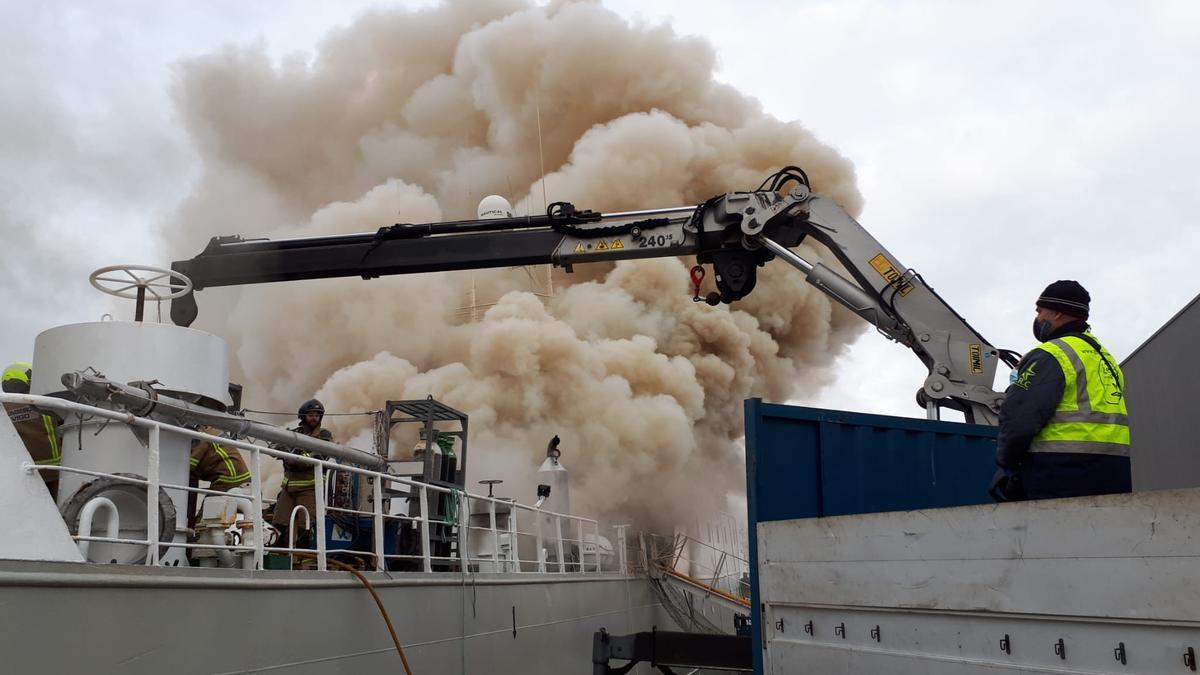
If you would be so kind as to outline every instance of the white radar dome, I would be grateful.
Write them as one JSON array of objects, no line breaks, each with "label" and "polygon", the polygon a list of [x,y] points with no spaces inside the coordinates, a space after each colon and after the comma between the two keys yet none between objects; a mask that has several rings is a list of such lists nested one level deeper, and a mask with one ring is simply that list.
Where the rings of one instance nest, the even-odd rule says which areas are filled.
[{"label": "white radar dome", "polygon": [[503,197],[498,195],[490,195],[483,198],[479,203],[477,213],[479,219],[490,219],[509,218],[513,217],[513,210],[509,201]]}]

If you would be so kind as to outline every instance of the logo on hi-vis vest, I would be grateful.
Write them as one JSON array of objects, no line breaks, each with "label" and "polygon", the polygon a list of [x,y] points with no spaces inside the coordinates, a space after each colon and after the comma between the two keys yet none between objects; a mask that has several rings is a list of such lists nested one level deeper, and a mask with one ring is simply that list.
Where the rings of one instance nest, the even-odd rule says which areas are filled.
[{"label": "logo on hi-vis vest", "polygon": [[1013,371],[1011,384],[1027,390],[1030,387],[1032,378],[1036,375],[1035,370],[1035,363],[1031,363],[1026,369],[1018,374],[1018,371]]},{"label": "logo on hi-vis vest", "polygon": [[1113,373],[1103,364],[1099,370],[1099,379],[1102,385],[1104,392],[1104,397],[1106,402],[1113,405],[1119,405],[1123,397],[1120,384],[1116,379]]},{"label": "logo on hi-vis vest", "polygon": [[984,373],[983,360],[982,345],[978,343],[968,343],[969,357],[969,366],[971,374],[980,374]]},{"label": "logo on hi-vis vest", "polygon": [[898,289],[899,295],[903,297],[910,293],[915,288],[912,284],[903,278],[903,276],[895,267],[888,258],[881,253],[869,260],[869,264],[893,287]]}]

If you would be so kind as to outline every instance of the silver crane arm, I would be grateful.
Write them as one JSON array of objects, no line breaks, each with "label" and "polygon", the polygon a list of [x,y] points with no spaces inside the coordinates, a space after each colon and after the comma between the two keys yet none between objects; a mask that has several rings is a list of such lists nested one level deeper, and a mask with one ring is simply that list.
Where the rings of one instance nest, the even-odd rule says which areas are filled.
[{"label": "silver crane arm", "polygon": [[[650,254],[659,253],[664,245],[674,254],[696,254],[701,262],[713,262],[722,300],[738,299],[754,287],[754,267],[774,256],[804,272],[808,282],[874,326],[881,334],[911,349],[929,370],[916,399],[934,419],[942,406],[962,411],[969,422],[996,425],[1003,394],[992,389],[998,361],[1015,365],[1015,354],[992,346],[914,271],[904,267],[867,230],[832,200],[812,194],[807,185],[801,183],[783,195],[772,189],[746,193],[729,193],[698,207],[691,218],[676,221],[649,232],[636,230],[625,235],[599,239],[581,235],[564,237],[554,254],[553,264],[568,267],[576,263],[632,257],[621,253],[630,248]],[[824,264],[809,262],[791,249],[809,237],[829,250],[850,275],[849,279]],[[720,232],[721,247],[704,239]],[[734,229],[740,236],[739,246],[729,246]]]},{"label": "silver crane arm", "polygon": [[859,224],[831,199],[811,195],[805,187],[799,187],[781,199],[785,216],[798,221],[805,234],[825,246],[851,275],[852,281],[821,263],[812,263],[765,234],[751,235],[750,240],[764,246],[782,260],[802,271],[809,282],[877,328],[883,335],[911,349],[928,369],[928,374],[916,396],[919,403],[924,405],[931,418],[937,418],[937,408],[948,407],[962,411],[969,422],[996,425],[1003,394],[993,389],[998,361],[1015,367],[1017,354],[994,347],[925,282],[920,275],[905,267]]},{"label": "silver crane arm", "polygon": [[[1015,366],[1015,354],[993,347],[912,270],[904,267],[880,243],[831,199],[814,195],[803,170],[790,166],[771,176],[755,191],[725,193],[697,206],[601,214],[557,201],[542,216],[416,224],[396,224],[368,233],[282,240],[243,239],[239,236],[214,238],[200,255],[173,263],[172,269],[191,280],[196,291],[207,287],[350,276],[368,279],[385,275],[553,263],[570,271],[574,264],[694,254],[700,264],[712,264],[717,290],[707,299],[710,303],[739,301],[754,289],[758,267],[777,257],[801,270],[811,284],[871,324],[883,335],[911,349],[929,370],[916,399],[933,418],[941,406],[961,410],[969,422],[996,425],[1003,396],[992,388],[998,360]],[[791,249],[809,237],[830,250],[851,278],[823,264],[809,262]],[[172,302],[171,315],[176,323],[189,326],[199,312],[194,296],[191,292]]]}]

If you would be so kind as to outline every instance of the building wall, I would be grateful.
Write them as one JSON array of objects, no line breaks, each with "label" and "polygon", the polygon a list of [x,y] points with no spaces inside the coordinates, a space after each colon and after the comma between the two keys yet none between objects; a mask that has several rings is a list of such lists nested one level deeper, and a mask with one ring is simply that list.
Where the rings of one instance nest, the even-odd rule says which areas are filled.
[{"label": "building wall", "polygon": [[1122,367],[1126,380],[1126,395],[1131,429],[1133,485],[1135,490],[1148,490],[1193,487],[1200,487],[1200,439],[1195,430],[1197,417],[1200,413],[1200,364],[1194,356],[1200,334],[1200,297],[1197,297],[1124,361]]}]

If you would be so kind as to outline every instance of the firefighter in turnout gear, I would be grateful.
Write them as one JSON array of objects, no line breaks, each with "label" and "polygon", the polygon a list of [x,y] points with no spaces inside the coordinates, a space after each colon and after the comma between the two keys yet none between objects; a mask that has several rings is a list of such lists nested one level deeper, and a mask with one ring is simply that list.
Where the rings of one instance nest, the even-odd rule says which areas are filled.
[{"label": "firefighter in turnout gear", "polygon": [[[197,480],[209,481],[209,489],[225,492],[235,487],[244,486],[250,482],[251,474],[240,452],[235,448],[225,446],[220,443],[196,439],[191,443],[190,460],[190,475]],[[202,427],[200,431],[213,435],[220,435],[222,431],[209,427]]]},{"label": "firefighter in turnout gear", "polygon": [[[305,507],[308,511],[310,520],[316,516],[315,479],[313,466],[302,462],[283,460],[285,473],[273,512],[272,525],[280,531],[280,545],[286,546],[289,523],[292,512],[297,505]],[[325,411],[321,402],[315,399],[310,399],[301,405],[297,412],[301,424],[292,431],[332,442],[333,438],[328,430],[323,429],[321,425]],[[312,547],[306,531],[302,534],[297,532],[296,543],[299,548]],[[300,456],[326,459],[307,451],[294,448],[278,447]],[[296,523],[304,523],[303,516],[298,514]]]},{"label": "firefighter in turnout gear", "polygon": [[[60,465],[61,459],[59,427],[63,421],[55,415],[42,412],[30,405],[9,403],[5,403],[4,408],[36,465]],[[29,394],[32,374],[32,365],[24,362],[15,362],[4,369],[0,385],[5,393]],[[56,496],[58,481],[58,471],[40,472],[52,496]]]},{"label": "firefighter in turnout gear", "polygon": [[1058,281],[1049,285],[1038,299],[1033,331],[1040,344],[1026,354],[1014,371],[1000,414],[997,454],[998,472],[992,487],[992,496],[999,500],[1027,498],[1036,499],[1131,492],[1130,437],[1124,393],[1124,377],[1116,361],[1092,334],[1088,323],[1090,295],[1077,281]]}]

